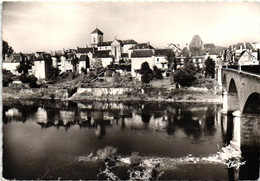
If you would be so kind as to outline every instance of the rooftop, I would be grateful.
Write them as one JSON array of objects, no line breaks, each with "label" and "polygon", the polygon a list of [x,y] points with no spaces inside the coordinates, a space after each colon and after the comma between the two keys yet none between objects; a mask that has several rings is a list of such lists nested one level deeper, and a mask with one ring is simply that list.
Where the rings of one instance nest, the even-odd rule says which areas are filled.
[{"label": "rooftop", "polygon": [[103,32],[101,31],[97,28],[92,32],[90,33],[93,34],[98,34],[103,35]]},{"label": "rooftop", "polygon": [[155,49],[148,43],[140,43],[135,45],[131,48],[130,49],[130,50],[141,49]]},{"label": "rooftop", "polygon": [[133,51],[133,53],[131,55],[132,58],[145,57],[149,57],[153,56],[153,51],[151,50],[139,50],[137,51]]},{"label": "rooftop", "polygon": [[169,55],[172,51],[172,49],[155,49],[155,55],[158,56],[165,56]]},{"label": "rooftop", "polygon": [[95,52],[93,57],[98,58],[107,58],[111,57],[109,49],[108,51],[106,50],[104,51],[97,51]]}]

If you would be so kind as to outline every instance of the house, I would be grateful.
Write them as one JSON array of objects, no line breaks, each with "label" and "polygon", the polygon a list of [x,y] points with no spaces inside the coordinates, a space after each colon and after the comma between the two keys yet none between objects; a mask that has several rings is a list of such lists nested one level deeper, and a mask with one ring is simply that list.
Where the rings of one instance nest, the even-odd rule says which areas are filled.
[{"label": "house", "polygon": [[111,50],[112,47],[111,46],[112,41],[109,41],[105,42],[100,42],[97,47],[97,48],[99,51],[102,50]]},{"label": "house", "polygon": [[58,68],[60,69],[61,73],[64,72],[73,72],[77,70],[76,64],[77,58],[75,53],[69,52],[64,52],[60,57],[60,62],[58,64]]},{"label": "house", "polygon": [[174,50],[170,49],[156,49],[155,48],[154,53],[155,66],[160,69],[164,71],[168,69],[168,63],[167,56]]},{"label": "house", "polygon": [[16,75],[20,75],[19,74],[17,70],[18,65],[19,67],[21,60],[22,62],[22,58],[20,54],[13,54],[9,57],[8,58],[7,53],[5,56],[5,60],[3,60],[2,68],[8,70],[12,73]]},{"label": "house", "polygon": [[124,40],[122,41],[123,45],[123,50],[122,51],[123,53],[127,53],[128,54],[129,49],[136,45],[137,43],[135,40],[131,39],[127,40]]},{"label": "house", "polygon": [[241,54],[239,59],[238,62],[239,65],[259,65],[259,61],[258,61],[256,56],[253,55],[251,51],[247,50],[244,50]]},{"label": "house", "polygon": [[93,65],[93,61],[94,63],[96,59],[101,59],[102,65],[104,67],[106,67],[113,62],[113,58],[111,54],[111,51],[107,50],[105,51],[95,51],[93,55],[93,58],[91,60],[91,65]]},{"label": "house", "polygon": [[147,62],[149,65],[151,69],[155,66],[155,63],[153,55],[154,55],[154,50],[149,50],[149,49],[147,50],[143,50],[133,51],[131,55],[131,73],[132,77],[138,77],[138,71],[141,67],[142,63]]},{"label": "house", "polygon": [[51,55],[44,52],[36,52],[36,57],[34,63],[34,65],[32,71],[34,75],[34,76],[38,78],[38,80],[49,80],[51,76],[51,72],[52,60]]},{"label": "house", "polygon": [[86,69],[86,71],[89,67],[90,69],[90,60],[88,56],[89,55],[80,55],[79,59],[79,63],[78,68],[79,73],[83,73],[83,70]]}]

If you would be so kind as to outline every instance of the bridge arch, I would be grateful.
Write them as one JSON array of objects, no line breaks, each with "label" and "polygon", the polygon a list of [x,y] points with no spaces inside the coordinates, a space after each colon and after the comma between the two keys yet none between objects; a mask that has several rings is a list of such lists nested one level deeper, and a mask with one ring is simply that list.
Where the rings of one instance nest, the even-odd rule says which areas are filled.
[{"label": "bridge arch", "polygon": [[231,78],[229,85],[228,89],[229,87],[228,92],[229,93],[238,93],[236,84],[233,78]]},{"label": "bridge arch", "polygon": [[259,114],[260,114],[260,93],[254,92],[247,98],[247,99],[243,109],[243,112],[241,113]]}]

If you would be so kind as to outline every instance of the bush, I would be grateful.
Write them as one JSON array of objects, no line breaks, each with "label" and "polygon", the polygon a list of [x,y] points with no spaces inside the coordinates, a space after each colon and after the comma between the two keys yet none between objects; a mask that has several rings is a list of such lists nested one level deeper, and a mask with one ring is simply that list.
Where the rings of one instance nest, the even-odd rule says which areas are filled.
[{"label": "bush", "polygon": [[122,82],[122,77],[121,77],[119,72],[116,72],[113,77],[113,81],[116,83],[118,83]]},{"label": "bush", "polygon": [[215,62],[209,57],[208,57],[205,62],[205,76],[208,77],[214,78],[215,74]]},{"label": "bush", "polygon": [[193,71],[190,67],[187,67],[179,69],[173,74],[174,81],[182,86],[186,86],[188,87],[192,85],[192,84],[196,79],[195,75],[195,71]]},{"label": "bush", "polygon": [[141,78],[141,81],[144,83],[149,83],[152,79],[152,74],[143,74]]},{"label": "bush", "polygon": [[26,75],[24,75],[20,77],[20,81],[23,83],[29,83],[30,88],[37,88],[38,87],[37,83],[36,83],[38,79],[33,75],[28,75],[30,76]]},{"label": "bush", "polygon": [[153,69],[154,77],[157,79],[162,79],[163,78],[161,69],[158,69],[155,65],[154,67],[154,71]]},{"label": "bush", "polygon": [[2,71],[3,75],[3,80],[2,84],[3,82],[3,87],[9,86],[7,85],[13,81],[12,78],[16,75],[14,75],[8,70],[3,69]]}]

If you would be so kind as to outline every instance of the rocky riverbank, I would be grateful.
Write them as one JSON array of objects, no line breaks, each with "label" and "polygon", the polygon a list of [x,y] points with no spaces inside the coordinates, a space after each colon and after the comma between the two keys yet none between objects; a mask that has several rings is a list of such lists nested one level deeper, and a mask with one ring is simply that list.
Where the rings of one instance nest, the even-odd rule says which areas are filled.
[{"label": "rocky riverbank", "polygon": [[14,88],[4,87],[2,91],[2,100],[17,99],[50,99],[66,101],[68,100],[77,101],[108,101],[119,102],[126,101],[130,102],[135,101],[143,101],[166,102],[188,102],[201,103],[205,102],[214,103],[222,103],[222,97],[220,91],[209,90],[205,88],[190,88],[178,89],[156,88],[151,87],[141,88],[78,88],[74,90],[70,89],[39,88],[34,88],[20,89]]}]

